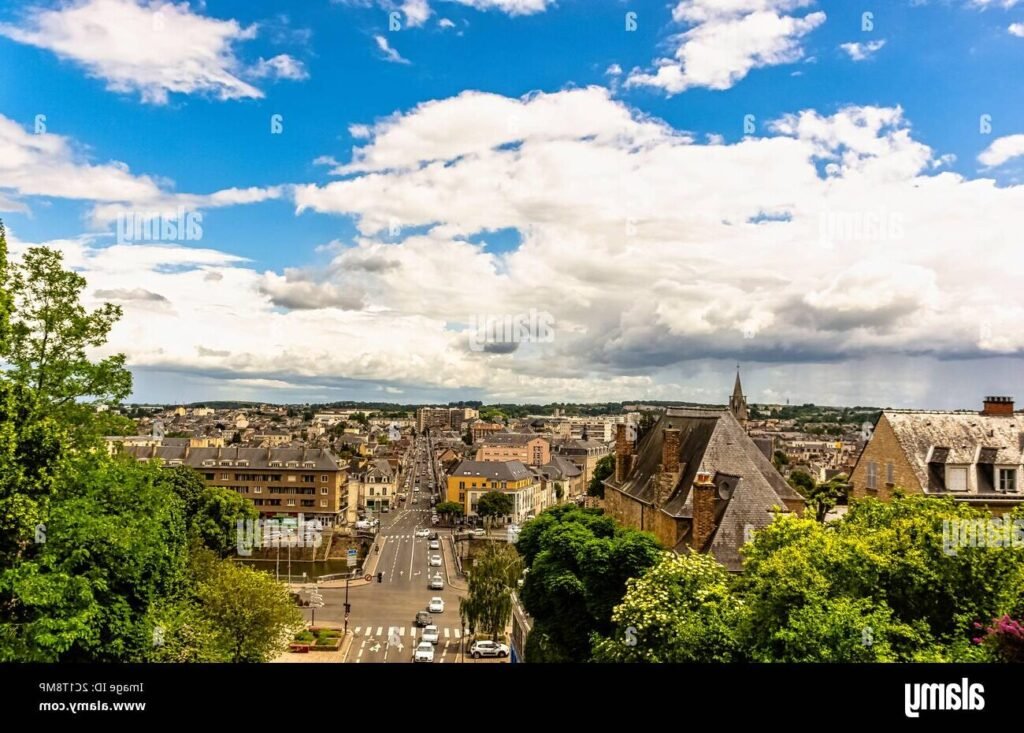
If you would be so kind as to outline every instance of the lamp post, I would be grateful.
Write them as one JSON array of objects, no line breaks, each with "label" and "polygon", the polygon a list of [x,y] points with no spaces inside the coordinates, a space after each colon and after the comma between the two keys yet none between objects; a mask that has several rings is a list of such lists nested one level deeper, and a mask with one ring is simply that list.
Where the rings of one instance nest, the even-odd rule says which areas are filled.
[{"label": "lamp post", "polygon": [[461,626],[461,646],[462,658],[461,663],[465,663],[465,642],[466,626],[464,621],[462,621]]}]

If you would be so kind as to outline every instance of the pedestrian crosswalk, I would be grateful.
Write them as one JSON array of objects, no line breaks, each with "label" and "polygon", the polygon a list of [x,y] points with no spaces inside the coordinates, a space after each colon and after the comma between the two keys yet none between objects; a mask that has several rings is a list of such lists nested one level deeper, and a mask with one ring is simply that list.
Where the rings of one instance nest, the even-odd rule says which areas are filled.
[{"label": "pedestrian crosswalk", "polygon": [[[406,638],[408,631],[408,636],[415,639],[421,635],[422,629],[411,627],[399,627],[367,626],[369,627],[356,626],[353,634],[357,637],[386,637],[393,633],[397,634],[399,638]],[[462,634],[461,627],[439,627],[438,630],[440,636],[445,639],[460,639]]]}]

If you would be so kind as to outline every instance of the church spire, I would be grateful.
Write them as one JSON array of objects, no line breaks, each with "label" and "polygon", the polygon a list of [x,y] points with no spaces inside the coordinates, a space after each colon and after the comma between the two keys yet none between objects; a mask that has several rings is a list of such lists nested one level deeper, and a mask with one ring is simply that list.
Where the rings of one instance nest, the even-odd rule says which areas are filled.
[{"label": "church spire", "polygon": [[737,371],[733,391],[729,401],[729,409],[741,425],[745,425],[749,417],[749,413],[746,399],[743,393],[739,370],[739,365],[737,365]]}]

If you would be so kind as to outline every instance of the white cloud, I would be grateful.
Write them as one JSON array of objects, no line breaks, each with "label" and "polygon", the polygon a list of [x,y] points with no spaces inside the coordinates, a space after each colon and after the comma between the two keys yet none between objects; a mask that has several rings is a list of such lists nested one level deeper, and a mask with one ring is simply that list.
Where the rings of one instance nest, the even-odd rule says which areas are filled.
[{"label": "white cloud", "polygon": [[301,80],[309,78],[309,73],[302,62],[287,54],[280,54],[268,59],[260,58],[250,72],[251,76],[258,78]]},{"label": "white cloud", "polygon": [[1016,134],[998,138],[983,151],[978,157],[978,161],[989,168],[1001,165],[1009,160],[1017,157],[1024,156],[1024,134]]},{"label": "white cloud", "polygon": [[626,81],[628,86],[653,86],[673,95],[694,87],[722,90],[730,88],[756,68],[793,63],[803,58],[802,38],[826,21],[824,12],[811,12],[801,16],[785,14],[813,5],[815,0],[680,0],[672,12],[673,21],[691,26],[688,30],[671,38],[675,46],[673,57],[656,59],[654,72],[634,70]]},{"label": "white cloud", "polygon": [[401,9],[406,18],[406,22],[408,26],[413,27],[422,26],[429,18],[432,12],[428,0],[405,0],[402,4]]},{"label": "white cloud", "polygon": [[50,50],[60,57],[84,66],[91,75],[104,79],[109,89],[119,92],[139,92],[145,102],[167,103],[169,93],[209,93],[221,99],[258,98],[263,96],[260,90],[243,80],[246,70],[235,54],[235,45],[256,37],[257,26],[242,27],[236,20],[221,20],[194,13],[187,3],[138,0],[76,0],[53,9],[35,8],[28,11],[22,24],[0,24],[0,33],[16,41]]},{"label": "white cloud", "polygon": [[441,18],[438,22],[439,27],[444,29],[455,28],[455,23],[451,20],[447,18]]},{"label": "white cloud", "polygon": [[872,56],[884,46],[886,42],[883,38],[879,40],[866,42],[865,43],[855,42],[844,43],[839,46],[854,61],[864,61]]},{"label": "white cloud", "polygon": [[179,209],[196,210],[254,203],[282,197],[286,190],[280,186],[261,188],[230,188],[207,194],[179,193],[168,190],[168,182],[145,175],[133,174],[125,163],[114,161],[99,164],[91,162],[78,149],[73,140],[50,132],[32,133],[0,114],[0,209],[26,212],[31,210],[25,200],[34,197],[69,199],[95,203],[91,215],[92,223],[100,227],[108,225],[120,216],[127,215],[150,217],[158,215],[176,216]]},{"label": "white cloud", "polygon": [[388,41],[383,35],[375,35],[374,40],[379,49],[384,55],[385,60],[392,63],[409,64],[410,62],[399,54],[399,52],[390,46]]},{"label": "white cloud", "polygon": [[554,0],[446,0],[450,2],[454,2],[480,10],[487,10],[496,9],[513,16],[522,15],[528,15],[543,12],[549,7],[554,5]]},{"label": "white cloud", "polygon": [[1008,28],[1008,32],[1012,35],[1024,38],[1024,23],[1012,23]]},{"label": "white cloud", "polygon": [[1009,9],[1017,5],[1022,0],[968,0],[970,5],[983,9],[990,7],[1000,7],[1004,9]]}]

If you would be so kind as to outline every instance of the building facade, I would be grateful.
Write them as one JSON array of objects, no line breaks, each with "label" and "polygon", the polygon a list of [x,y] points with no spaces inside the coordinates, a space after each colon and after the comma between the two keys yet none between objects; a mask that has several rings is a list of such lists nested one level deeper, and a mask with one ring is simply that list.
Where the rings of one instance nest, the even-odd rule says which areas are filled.
[{"label": "building facade", "polygon": [[301,513],[306,519],[316,519],[326,526],[333,526],[343,521],[347,506],[346,472],[329,451],[322,449],[284,448],[195,448],[184,446],[128,446],[121,450],[141,461],[156,461],[165,466],[188,466],[197,471],[207,485],[234,491],[252,502],[262,516],[275,518],[296,517]]},{"label": "building facade", "polygon": [[1022,502],[1021,479],[1024,468],[1024,415],[1014,412],[1014,403],[1010,397],[987,397],[980,412],[945,412],[886,410],[882,412],[851,474],[851,495],[857,498],[873,497],[888,501],[897,489],[907,493],[949,497],[1001,514]]},{"label": "building facade", "polygon": [[552,503],[546,495],[537,474],[518,461],[500,462],[484,462],[467,460],[460,463],[447,478],[446,500],[461,503],[467,517],[478,516],[478,505],[480,497],[491,491],[499,491],[510,495],[513,500],[512,522],[519,523],[537,514]]},{"label": "building facade", "polygon": [[495,433],[483,439],[476,451],[476,461],[517,461],[530,466],[540,466],[550,462],[551,450],[549,439],[539,435],[526,433]]}]

